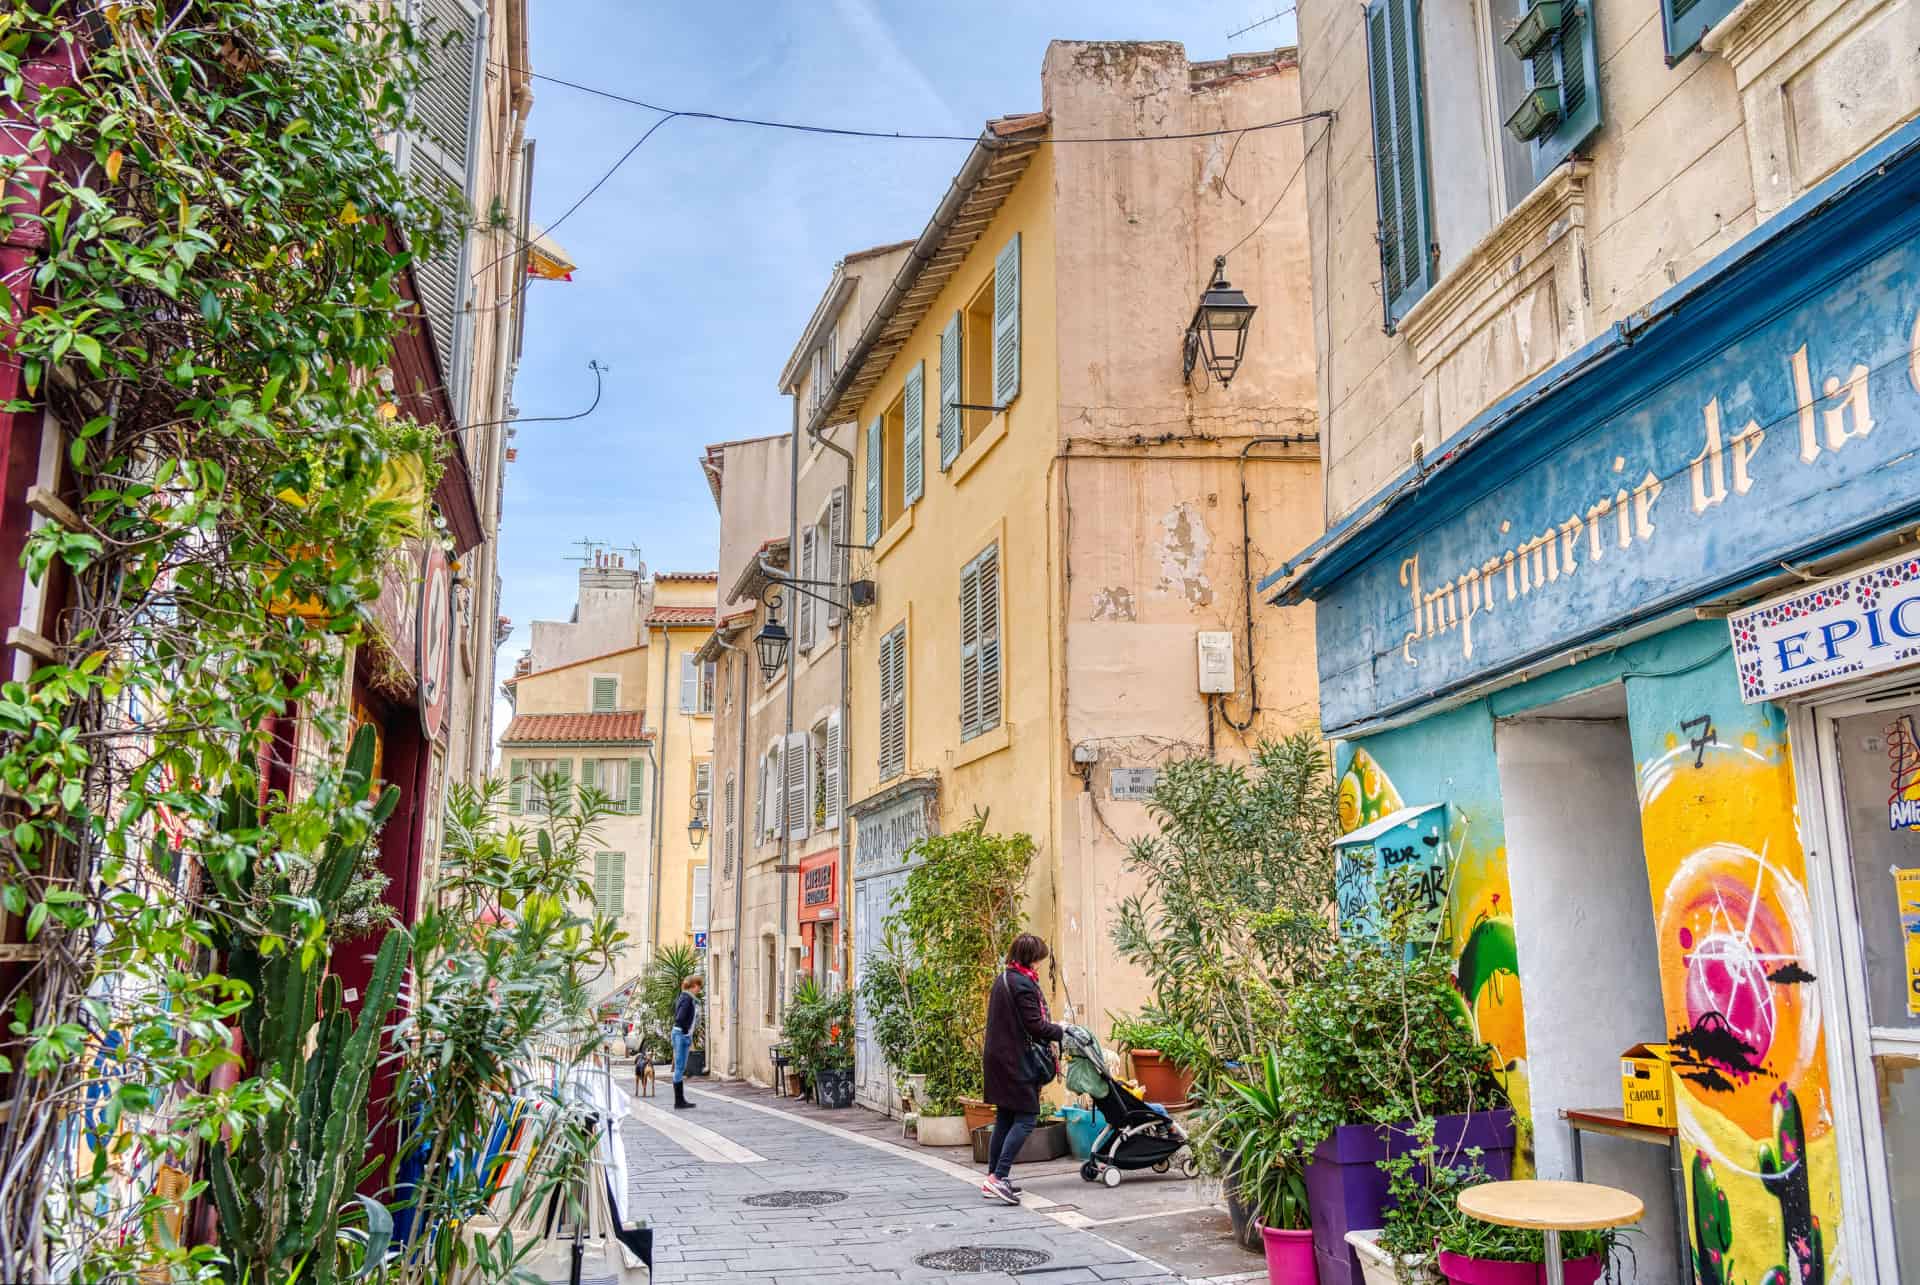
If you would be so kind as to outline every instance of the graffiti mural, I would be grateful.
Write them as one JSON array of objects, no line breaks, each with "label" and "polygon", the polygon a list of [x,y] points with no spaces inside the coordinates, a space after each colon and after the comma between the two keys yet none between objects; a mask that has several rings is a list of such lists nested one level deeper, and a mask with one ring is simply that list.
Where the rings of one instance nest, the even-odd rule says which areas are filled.
[{"label": "graffiti mural", "polygon": [[[1350,833],[1410,805],[1447,802],[1452,870],[1437,931],[1455,960],[1462,1000],[1479,1037],[1496,1049],[1505,1086],[1518,1111],[1529,1111],[1525,1030],[1490,718],[1483,706],[1474,706],[1437,716],[1411,727],[1341,746],[1338,796],[1342,833]],[[1348,891],[1359,892],[1358,871]]]},{"label": "graffiti mural", "polygon": [[1681,1132],[1688,1159],[1690,1226],[1696,1271],[1702,1284],[1811,1285],[1845,1278],[1836,1266],[1839,1178],[1816,964],[1816,945],[1784,718],[1773,705],[1741,706],[1732,661],[1724,653],[1708,666],[1626,680],[1665,1010],[1673,1049]]}]

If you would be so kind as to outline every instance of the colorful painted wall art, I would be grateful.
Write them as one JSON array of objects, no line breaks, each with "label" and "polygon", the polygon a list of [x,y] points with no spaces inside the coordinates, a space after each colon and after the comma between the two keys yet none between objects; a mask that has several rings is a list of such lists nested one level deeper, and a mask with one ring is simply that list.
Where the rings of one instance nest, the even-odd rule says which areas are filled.
[{"label": "colorful painted wall art", "polygon": [[1784,717],[1775,705],[1742,706],[1732,659],[1725,653],[1689,670],[1626,677],[1643,831],[1656,921],[1663,999],[1674,1054],[1682,1141],[1687,1152],[1694,1256],[1701,1285],[1810,1285],[1844,1278],[1838,1264],[1839,1173],[1817,973],[1816,944]]}]

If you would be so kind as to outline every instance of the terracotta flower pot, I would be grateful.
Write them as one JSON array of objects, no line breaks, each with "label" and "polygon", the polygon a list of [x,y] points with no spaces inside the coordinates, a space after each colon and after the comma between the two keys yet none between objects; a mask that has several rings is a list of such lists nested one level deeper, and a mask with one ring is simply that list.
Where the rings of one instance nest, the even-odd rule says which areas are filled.
[{"label": "terracotta flower pot", "polygon": [[1164,1105],[1185,1102],[1192,1084],[1192,1074],[1182,1070],[1158,1050],[1136,1048],[1130,1051],[1134,1076],[1141,1083],[1148,1101]]},{"label": "terracotta flower pot", "polygon": [[962,1098],[960,1102],[967,1129],[970,1134],[972,1130],[985,1126],[992,1126],[997,1120],[997,1111],[993,1105],[976,1099]]},{"label": "terracotta flower pot", "polygon": [[[1438,1256],[1439,1267],[1446,1280],[1454,1285],[1545,1285],[1547,1278],[1545,1264],[1469,1258],[1443,1250]],[[1601,1277],[1605,1264],[1601,1257],[1567,1260],[1563,1263],[1565,1285],[1594,1285]]]},{"label": "terracotta flower pot", "polygon": [[1261,1225],[1259,1229],[1264,1247],[1270,1285],[1319,1285],[1312,1229],[1291,1230],[1275,1229]]}]

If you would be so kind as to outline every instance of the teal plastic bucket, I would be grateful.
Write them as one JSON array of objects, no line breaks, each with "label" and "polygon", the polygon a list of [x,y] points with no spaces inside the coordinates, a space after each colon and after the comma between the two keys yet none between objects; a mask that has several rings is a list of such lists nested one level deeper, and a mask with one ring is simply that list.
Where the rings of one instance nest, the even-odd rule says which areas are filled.
[{"label": "teal plastic bucket", "polygon": [[1097,1113],[1085,1108],[1069,1106],[1061,1109],[1060,1115],[1065,1123],[1068,1140],[1072,1155],[1078,1160],[1088,1159],[1102,1123]]}]

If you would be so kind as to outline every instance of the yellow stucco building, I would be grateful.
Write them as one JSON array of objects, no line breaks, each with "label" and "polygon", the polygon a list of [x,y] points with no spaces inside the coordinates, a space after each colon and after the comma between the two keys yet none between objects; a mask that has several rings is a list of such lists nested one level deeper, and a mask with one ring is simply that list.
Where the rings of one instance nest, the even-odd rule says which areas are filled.
[{"label": "yellow stucco building", "polygon": [[692,944],[705,949],[710,897],[708,828],[712,818],[713,717],[715,696],[714,666],[695,655],[715,626],[717,572],[690,573],[655,573],[651,608],[645,618],[649,727],[660,767],[656,793],[654,868],[657,874],[648,940],[657,945]]}]

